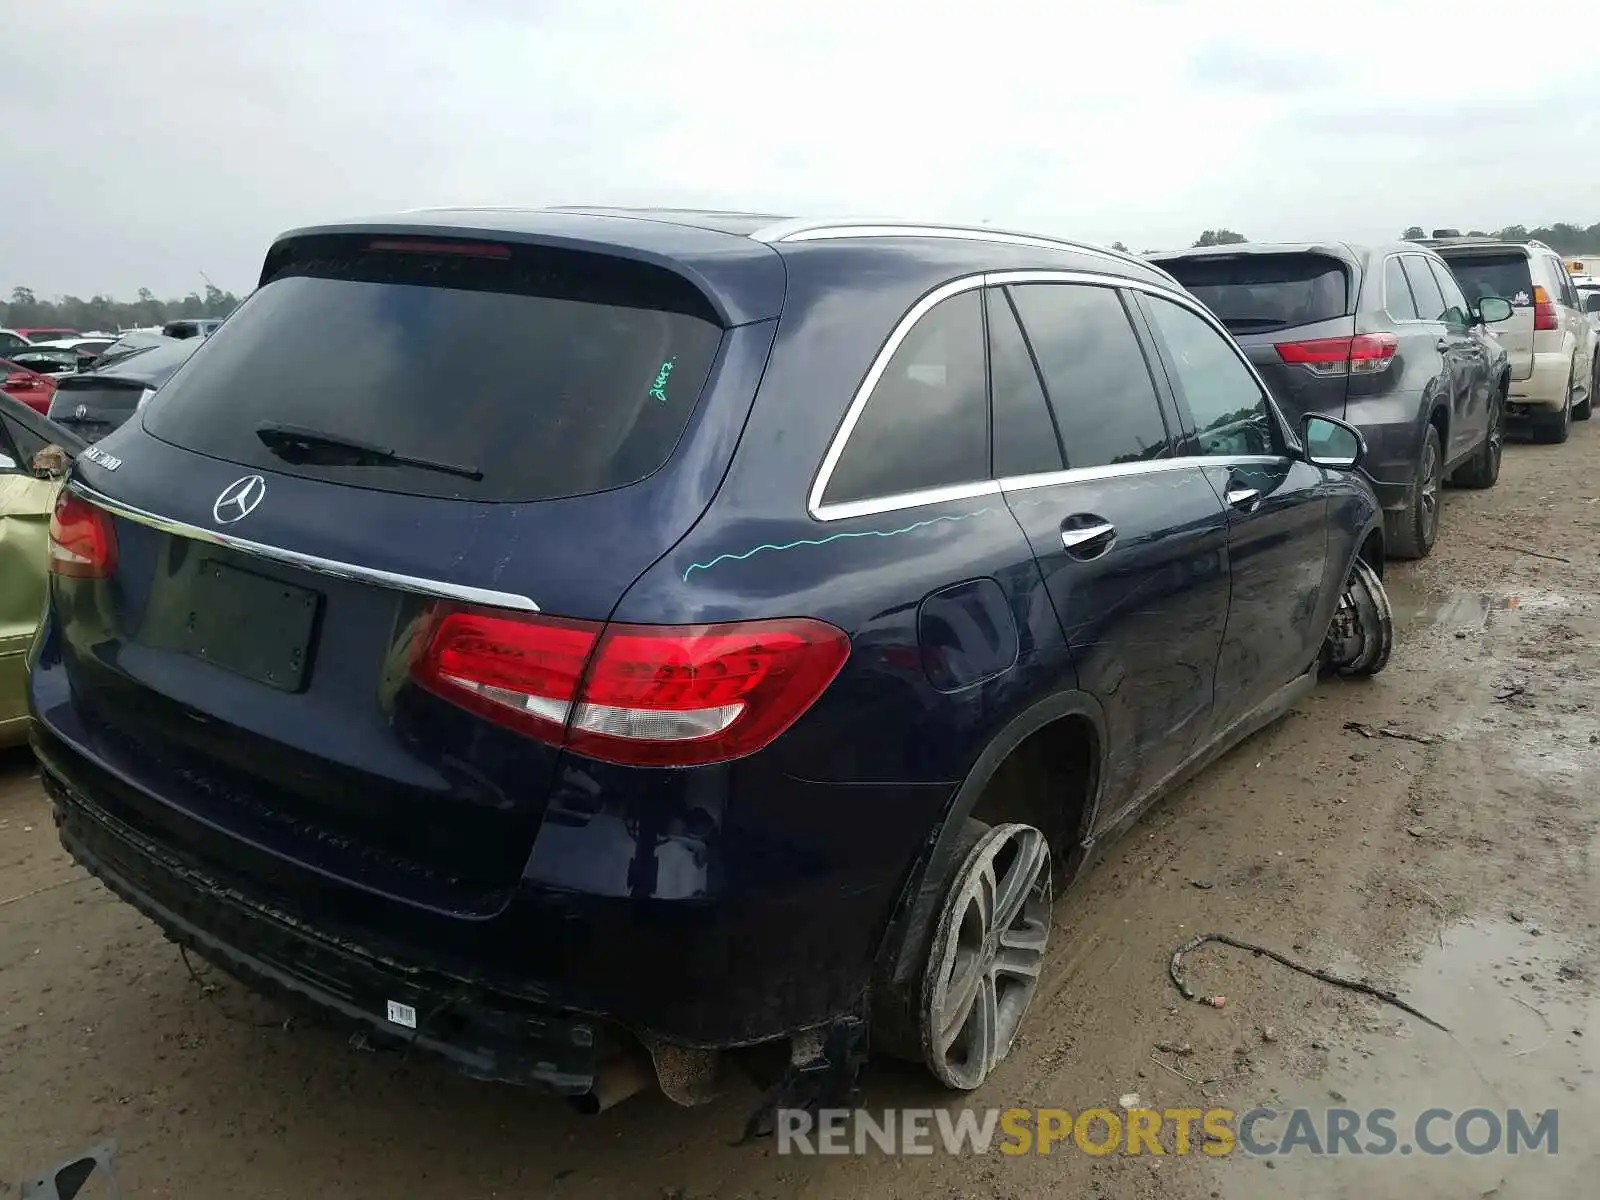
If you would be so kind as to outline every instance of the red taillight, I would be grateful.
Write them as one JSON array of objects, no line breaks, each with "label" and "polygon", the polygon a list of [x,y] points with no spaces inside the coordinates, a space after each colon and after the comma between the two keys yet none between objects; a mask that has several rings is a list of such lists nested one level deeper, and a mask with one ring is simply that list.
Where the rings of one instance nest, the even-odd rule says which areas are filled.
[{"label": "red taillight", "polygon": [[397,252],[424,255],[452,255],[500,259],[510,258],[509,247],[497,244],[421,240],[417,239],[379,239],[369,243],[367,248],[371,250]]},{"label": "red taillight", "polygon": [[593,758],[634,765],[689,766],[738,758],[770,744],[816,700],[840,670],[849,653],[848,636],[828,623],[801,618],[687,626],[603,625],[599,623],[444,606],[433,613],[427,640],[412,674],[427,689],[487,718],[551,744],[566,745]]},{"label": "red taillight", "polygon": [[1389,369],[1398,348],[1398,337],[1387,332],[1276,344],[1275,348],[1285,363],[1304,366],[1314,374],[1328,376],[1376,374]]},{"label": "red taillight", "polygon": [[62,491],[57,499],[49,530],[49,571],[58,575],[83,579],[105,579],[114,572],[117,560],[117,544],[114,528],[109,514],[70,492]]},{"label": "red taillight", "polygon": [[1533,287],[1534,331],[1553,331],[1558,329],[1557,309],[1547,290],[1543,286],[1537,285]]}]

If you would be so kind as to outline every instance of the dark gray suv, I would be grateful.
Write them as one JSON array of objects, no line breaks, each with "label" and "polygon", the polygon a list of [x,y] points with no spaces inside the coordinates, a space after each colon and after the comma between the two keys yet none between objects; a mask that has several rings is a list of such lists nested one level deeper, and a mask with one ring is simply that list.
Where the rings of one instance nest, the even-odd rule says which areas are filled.
[{"label": "dark gray suv", "polygon": [[1330,243],[1234,244],[1149,256],[1215,313],[1240,343],[1292,421],[1311,411],[1342,418],[1362,430],[1370,450],[1366,468],[1385,510],[1388,554],[1404,559],[1427,556],[1437,536],[1441,486],[1447,475],[1462,486],[1486,488],[1497,482],[1510,374],[1505,351],[1486,326],[1511,318],[1511,304],[1495,297],[1471,306],[1441,257],[1410,242],[1370,246]]}]

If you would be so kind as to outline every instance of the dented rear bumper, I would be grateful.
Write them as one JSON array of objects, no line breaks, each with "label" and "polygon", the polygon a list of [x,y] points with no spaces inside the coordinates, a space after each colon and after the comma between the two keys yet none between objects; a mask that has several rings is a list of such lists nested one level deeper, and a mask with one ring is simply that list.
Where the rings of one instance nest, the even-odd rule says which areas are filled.
[{"label": "dented rear bumper", "polygon": [[[173,942],[191,949],[256,990],[314,1010],[337,1025],[370,1034],[374,1039],[438,1055],[471,1077],[540,1088],[565,1095],[581,1095],[593,1086],[599,1061],[608,1049],[608,1030],[585,1016],[539,1006],[470,981],[390,962],[325,937],[284,915],[242,898],[133,830],[64,782],[47,767],[42,773],[64,848],[113,892],[158,925]],[[391,1011],[414,1018],[415,1028],[389,1019]]]}]

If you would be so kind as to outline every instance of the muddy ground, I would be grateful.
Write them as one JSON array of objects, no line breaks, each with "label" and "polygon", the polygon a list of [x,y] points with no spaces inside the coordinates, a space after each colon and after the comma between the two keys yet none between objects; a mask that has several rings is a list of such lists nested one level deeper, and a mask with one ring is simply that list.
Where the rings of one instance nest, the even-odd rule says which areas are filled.
[{"label": "muddy ground", "polygon": [[[681,1111],[656,1095],[637,1098],[596,1119],[575,1116],[561,1102],[468,1082],[428,1063],[350,1050],[336,1034],[298,1025],[285,1032],[279,1011],[213,974],[203,990],[154,928],[83,875],[59,850],[44,800],[25,757],[0,762],[0,1196],[16,1194],[22,1177],[108,1136],[118,1139],[119,1176],[128,1197],[556,1197],[560,1198],[1013,1197],[1593,1197],[1600,1118],[1600,854],[1600,421],[1559,447],[1508,445],[1500,486],[1488,493],[1450,492],[1435,556],[1389,571],[1401,635],[1390,669],[1371,684],[1326,684],[1278,726],[1250,741],[1143,820],[1058,907],[1051,960],[1023,1040],[973,1105],[1115,1106],[1129,1092],[1156,1107],[1390,1107],[1405,1122],[1430,1107],[1559,1110],[1559,1154],[1266,1160],[1084,1155],[794,1159],[765,1146],[732,1148],[755,1094],[739,1090],[706,1109]],[[1192,934],[1213,929],[1277,948],[1311,964],[1392,985],[1452,1033],[1239,951],[1208,946],[1191,957],[1198,990],[1227,995],[1223,1010],[1182,1002],[1165,976],[1170,951]],[[946,1102],[911,1070],[875,1063],[864,1102],[873,1108]],[[1191,1048],[1175,1073],[1151,1059],[1160,1044]],[[1365,737],[1346,722],[1413,735]]]}]

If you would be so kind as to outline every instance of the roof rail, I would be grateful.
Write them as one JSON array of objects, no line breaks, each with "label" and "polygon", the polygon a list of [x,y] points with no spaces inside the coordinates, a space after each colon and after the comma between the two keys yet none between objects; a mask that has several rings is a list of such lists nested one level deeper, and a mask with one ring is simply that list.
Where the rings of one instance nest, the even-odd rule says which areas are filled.
[{"label": "roof rail", "polygon": [[1063,238],[978,226],[888,218],[849,218],[826,220],[798,218],[774,223],[753,231],[749,236],[754,240],[770,244],[857,238],[892,237],[922,237],[970,240],[1076,251],[1136,265],[1164,276],[1169,275],[1162,268],[1132,253]]}]

